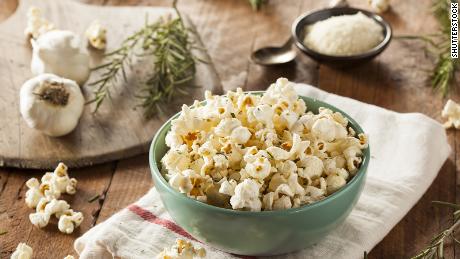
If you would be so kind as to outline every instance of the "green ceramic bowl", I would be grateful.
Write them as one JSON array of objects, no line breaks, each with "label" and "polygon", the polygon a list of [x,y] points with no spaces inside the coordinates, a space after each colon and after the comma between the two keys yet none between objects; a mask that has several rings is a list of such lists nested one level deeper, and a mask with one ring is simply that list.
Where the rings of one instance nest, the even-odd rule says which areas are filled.
[{"label": "green ceramic bowl", "polygon": [[[197,239],[218,249],[227,252],[242,255],[273,255],[291,252],[306,248],[317,242],[343,222],[349,214],[356,203],[364,186],[370,155],[369,147],[364,150],[363,162],[355,177],[351,179],[349,183],[337,192],[318,202],[297,208],[278,211],[264,211],[260,212],[238,211],[212,206],[187,197],[173,189],[163,177],[160,172],[160,161],[169,148],[165,144],[165,137],[170,128],[172,119],[177,118],[177,113],[159,129],[151,144],[149,156],[150,166],[155,186],[166,209],[177,224]],[[326,103],[310,98],[301,96],[310,111],[317,113],[319,107],[325,107],[340,112],[349,119],[349,125],[358,133],[363,133],[361,127],[350,117],[342,111]],[[255,92],[256,95],[263,92]]]}]

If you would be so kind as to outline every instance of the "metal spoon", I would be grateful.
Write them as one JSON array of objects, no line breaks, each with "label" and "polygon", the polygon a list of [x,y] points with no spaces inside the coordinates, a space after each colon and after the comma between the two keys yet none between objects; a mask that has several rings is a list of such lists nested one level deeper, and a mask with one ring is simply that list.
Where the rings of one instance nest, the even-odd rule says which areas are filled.
[{"label": "metal spoon", "polygon": [[[253,62],[258,64],[267,66],[287,63],[295,59],[297,53],[293,46],[294,40],[291,36],[287,42],[280,47],[267,47],[261,48],[253,52],[250,57]],[[347,0],[333,0],[330,4],[331,7],[343,7],[348,6]]]},{"label": "metal spoon", "polygon": [[257,50],[251,54],[251,60],[256,63],[262,65],[274,65],[287,63],[291,61],[296,57],[297,53],[293,47],[294,39],[290,36],[289,40],[280,47],[265,47]]}]

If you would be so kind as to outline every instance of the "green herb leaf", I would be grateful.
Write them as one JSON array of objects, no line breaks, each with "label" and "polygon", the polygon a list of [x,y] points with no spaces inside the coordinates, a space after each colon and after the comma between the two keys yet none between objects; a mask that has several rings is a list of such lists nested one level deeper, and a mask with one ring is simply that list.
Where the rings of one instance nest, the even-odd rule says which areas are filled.
[{"label": "green herb leaf", "polygon": [[[95,87],[94,94],[94,98],[87,103],[96,103],[95,113],[107,97],[110,97],[110,88],[121,77],[125,82],[128,80],[125,67],[130,61],[131,56],[135,55],[137,56],[150,57],[154,67],[151,76],[145,81],[145,85],[137,96],[142,102],[138,105],[143,107],[145,117],[150,118],[162,113],[164,104],[170,102],[173,97],[180,94],[185,95],[189,93],[185,89],[190,86],[195,77],[196,72],[195,63],[196,58],[190,50],[194,47],[190,39],[189,34],[191,30],[184,25],[182,17],[176,6],[177,0],[172,3],[178,17],[161,19],[154,23],[148,23],[147,18],[144,27],[139,30],[124,40],[120,48],[111,52],[106,55],[106,62],[93,70],[103,70],[101,77],[94,82],[89,84]],[[139,49],[141,53],[136,53]]]},{"label": "green herb leaf", "polygon": [[433,204],[438,205],[445,206],[458,210],[460,210],[460,205],[452,203],[440,201],[432,201]]},{"label": "green herb leaf", "polygon": [[267,0],[249,0],[249,4],[250,3],[254,11],[260,10],[261,6],[267,2]]},{"label": "green herb leaf", "polygon": [[91,197],[87,200],[90,204],[91,203],[99,199],[100,197],[100,195],[98,194],[96,195],[95,195]]},{"label": "green herb leaf", "polygon": [[451,86],[455,84],[455,76],[458,66],[457,60],[450,57],[450,45],[451,41],[450,32],[450,0],[435,0],[432,7],[432,11],[438,22],[440,29],[440,33],[428,35],[407,35],[394,37],[400,39],[411,39],[420,40],[427,43],[426,51],[434,54],[436,59],[435,64],[431,72],[431,81],[432,87],[440,92],[445,97],[450,91]]},{"label": "green herb leaf", "polygon": [[[444,245],[449,238],[455,242],[459,242],[454,236],[454,232],[460,225],[460,221],[458,217],[454,217],[454,222],[451,226],[444,230],[439,233],[431,239],[431,242],[416,255],[410,259],[429,259],[433,258],[440,259],[444,258]],[[433,204],[441,205],[450,207],[456,209],[453,216],[459,215],[460,211],[460,205],[447,202],[437,201],[433,201]]]}]

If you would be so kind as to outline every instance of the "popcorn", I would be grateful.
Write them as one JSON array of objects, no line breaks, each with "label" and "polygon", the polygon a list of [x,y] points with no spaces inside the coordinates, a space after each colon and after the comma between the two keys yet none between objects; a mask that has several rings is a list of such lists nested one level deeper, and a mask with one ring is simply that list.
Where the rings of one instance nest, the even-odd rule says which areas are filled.
[{"label": "popcorn", "polygon": [[54,24],[50,23],[49,21],[42,17],[42,10],[36,7],[30,7],[27,12],[27,26],[24,32],[25,35],[34,39],[36,39],[41,35],[47,32],[55,29],[55,28]]},{"label": "popcorn", "polygon": [[234,129],[240,126],[241,126],[241,122],[238,119],[234,118],[225,118],[215,127],[214,131],[217,136],[222,137],[226,137],[230,135]]},{"label": "popcorn", "polygon": [[241,126],[239,126],[233,130],[230,136],[230,140],[235,143],[238,144],[245,144],[250,139],[251,135],[250,131],[245,127]]},{"label": "popcorn", "polygon": [[235,193],[235,189],[237,185],[237,183],[234,179],[230,179],[229,182],[227,179],[223,179],[223,182],[222,180],[220,185],[219,192],[220,193],[225,194],[231,196],[233,196]]},{"label": "popcorn", "polygon": [[188,154],[188,149],[186,145],[182,145],[176,149],[171,150],[162,158],[162,162],[166,167],[167,170],[176,171],[181,171],[187,169],[188,165],[192,162]]},{"label": "popcorn", "polygon": [[261,123],[268,128],[273,128],[274,126],[273,121],[274,111],[272,107],[266,104],[262,104],[256,107],[252,107],[248,109],[248,121],[251,122],[259,122]]},{"label": "popcorn", "polygon": [[360,148],[356,146],[351,146],[349,147],[343,151],[343,154],[346,160],[347,164],[347,169],[352,173],[356,172],[358,168],[357,167],[361,162],[362,158],[361,160],[360,156],[362,152]]},{"label": "popcorn", "polygon": [[48,225],[50,218],[52,215],[61,213],[69,209],[70,205],[66,201],[46,198],[42,198],[37,206],[36,212],[29,215],[30,222],[37,227],[42,228]]},{"label": "popcorn", "polygon": [[304,196],[305,195],[305,191],[303,187],[299,182],[298,179],[298,175],[295,173],[291,173],[287,179],[288,185],[293,193],[296,195]]},{"label": "popcorn", "polygon": [[42,228],[48,225],[50,218],[50,214],[43,212],[37,212],[29,215],[29,219],[33,225],[39,228]]},{"label": "popcorn", "polygon": [[271,210],[273,209],[273,205],[275,196],[275,193],[273,192],[269,192],[263,196],[263,206],[264,210]]},{"label": "popcorn", "polygon": [[284,101],[288,103],[288,105],[295,103],[299,100],[297,95],[293,87],[293,83],[289,82],[286,78],[279,78],[276,82],[269,87],[266,92],[262,97],[261,103],[269,104],[273,105],[279,102],[283,102]]},{"label": "popcorn", "polygon": [[346,184],[346,180],[341,176],[337,174],[332,174],[328,176],[326,180],[327,184],[327,193],[330,194],[334,193],[336,191],[342,187]]},{"label": "popcorn", "polygon": [[233,209],[244,209],[242,208],[248,209],[251,211],[260,211],[262,206],[261,202],[259,198],[259,184],[253,180],[249,179],[245,179],[245,180],[237,185],[235,189],[235,194],[231,197],[230,202]]},{"label": "popcorn", "polygon": [[246,168],[245,166],[246,173],[254,179],[258,179],[262,180],[266,178],[270,173],[271,169],[271,165],[268,159],[264,157],[260,156],[254,161],[246,164]]},{"label": "popcorn", "polygon": [[449,99],[445,105],[442,111],[441,115],[442,117],[447,119],[447,120],[443,125],[446,129],[454,127],[456,129],[460,129],[460,105],[452,100]]},{"label": "popcorn", "polygon": [[186,241],[182,239],[176,239],[176,244],[174,245],[170,248],[164,248],[164,249],[161,253],[156,256],[156,259],[193,259],[202,258],[206,256],[206,250],[203,248],[195,248],[191,242]]},{"label": "popcorn", "polygon": [[[293,136],[293,140],[292,147],[290,147],[290,151],[287,151],[281,148],[272,146],[267,148],[267,152],[268,152],[273,156],[275,160],[281,160],[294,159],[300,157],[305,151],[309,145],[309,141],[301,141],[301,139],[299,135],[294,133]],[[283,146],[288,147],[291,145],[287,143]]]},{"label": "popcorn", "polygon": [[300,160],[297,164],[299,168],[299,175],[304,178],[310,179],[321,176],[324,168],[323,161],[319,158],[315,156],[307,155],[300,159]]},{"label": "popcorn", "polygon": [[44,209],[44,212],[49,214],[51,215],[56,214],[67,210],[71,207],[70,206],[66,201],[62,200],[59,200],[53,199],[47,204],[46,205]]},{"label": "popcorn", "polygon": [[289,159],[291,153],[281,148],[273,146],[267,148],[267,152],[276,160],[285,160]]},{"label": "popcorn", "polygon": [[298,115],[298,114],[292,111],[286,110],[281,113],[280,118],[283,124],[287,129],[291,129],[297,121],[299,116]]},{"label": "popcorn", "polygon": [[76,193],[76,189],[77,183],[78,181],[74,178],[70,178],[66,186],[66,190],[65,188],[66,193],[70,194],[72,195]]},{"label": "popcorn", "polygon": [[107,39],[106,35],[107,31],[100,23],[99,21],[95,20],[90,25],[87,29],[85,33],[86,38],[87,37],[89,44],[93,47],[97,49],[102,50],[106,48]]},{"label": "popcorn", "polygon": [[276,191],[277,188],[282,184],[287,183],[287,179],[282,175],[279,173],[275,173],[270,180],[268,188],[269,191]]},{"label": "popcorn", "polygon": [[61,193],[74,194],[76,193],[77,180],[74,178],[69,178],[67,171],[67,166],[60,162],[53,173],[49,172],[42,176],[41,183],[35,178],[30,179],[26,182],[26,186],[30,189],[26,193],[25,201],[28,207],[36,209],[36,212],[29,215],[29,219],[34,226],[41,228],[47,226],[52,215],[54,215],[59,219],[58,228],[63,232],[68,234],[72,233],[75,227],[78,227],[83,219],[83,214],[80,212],[75,212],[70,209],[70,205],[64,200],[59,200]]},{"label": "popcorn", "polygon": [[288,209],[292,207],[291,199],[287,196],[282,196],[282,197],[274,201],[273,206],[273,210],[279,210]]},{"label": "popcorn", "polygon": [[169,183],[173,188],[181,192],[182,193],[188,193],[192,190],[193,186],[189,177],[185,177],[182,173],[178,173],[176,174],[175,174],[170,178]]},{"label": "popcorn", "polygon": [[29,208],[36,208],[36,207],[40,200],[45,195],[39,190],[40,185],[39,181],[35,178],[31,178],[26,182],[26,186],[30,189],[26,192],[25,196],[25,200],[26,204]]},{"label": "popcorn", "polygon": [[54,172],[50,172],[46,173],[41,179],[41,183],[39,187],[40,190],[44,196],[51,197],[58,199],[61,195],[63,193],[71,194],[75,194],[76,190],[77,180],[74,178],[69,178],[67,171],[67,167],[64,163],[59,163]]},{"label": "popcorn", "polygon": [[213,157],[214,164],[216,168],[225,169],[229,167],[229,162],[225,155],[221,154],[218,154],[214,156]]},{"label": "popcorn", "polygon": [[58,227],[59,230],[64,233],[69,234],[73,233],[74,229],[79,226],[82,222],[84,218],[83,219],[83,214],[80,212],[75,212],[72,210],[66,210],[63,214],[59,216]]},{"label": "popcorn", "polygon": [[277,173],[278,172],[287,175],[288,175],[297,171],[298,169],[296,163],[290,160],[286,160],[288,161],[281,161],[276,164]]},{"label": "popcorn", "polygon": [[165,140],[166,145],[172,148],[175,148],[180,146],[185,143],[183,141],[183,140],[180,135],[175,133],[176,132],[171,131],[166,135]]},{"label": "popcorn", "polygon": [[324,197],[326,194],[322,189],[312,186],[307,186],[305,190],[306,192],[311,198],[316,199]]},{"label": "popcorn", "polygon": [[184,105],[178,118],[172,121],[171,131],[167,133],[165,140],[169,150],[162,159],[163,174],[173,188],[187,196],[201,201],[235,209],[252,211],[284,209],[298,207],[321,200],[344,186],[357,172],[362,162],[363,151],[368,145],[368,137],[364,134],[357,134],[349,125],[348,119],[340,113],[327,108],[319,108],[317,114],[308,111],[304,101],[297,96],[293,84],[286,79],[280,77],[262,96],[246,93],[239,89],[224,96],[216,96],[207,91],[205,95],[206,103],[195,102],[191,107]]},{"label": "popcorn", "polygon": [[75,257],[71,255],[67,255],[64,259],[75,259]]},{"label": "popcorn", "polygon": [[390,1],[388,0],[368,0],[368,2],[372,9],[376,11],[378,13],[382,13],[386,11],[390,6]]},{"label": "popcorn", "polygon": [[24,243],[19,243],[16,249],[11,256],[11,259],[31,259],[33,254],[33,250],[31,247]]},{"label": "popcorn", "polygon": [[290,197],[292,197],[294,196],[294,192],[293,192],[288,184],[284,184],[284,183],[278,186],[275,191],[275,195],[277,195],[281,194],[286,195]]},{"label": "popcorn", "polygon": [[316,137],[327,142],[330,142],[336,139],[346,137],[348,133],[345,127],[334,121],[326,118],[321,118],[317,120],[316,120],[312,127],[312,134]]}]

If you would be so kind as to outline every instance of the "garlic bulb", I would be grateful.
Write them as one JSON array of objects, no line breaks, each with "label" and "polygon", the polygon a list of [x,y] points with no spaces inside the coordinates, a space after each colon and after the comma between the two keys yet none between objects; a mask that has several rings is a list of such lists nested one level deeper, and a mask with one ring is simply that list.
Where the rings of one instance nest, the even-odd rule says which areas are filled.
[{"label": "garlic bulb", "polygon": [[32,73],[35,75],[46,73],[50,73],[76,81],[76,82],[81,85],[88,79],[90,71],[89,64],[89,54],[81,52],[79,37],[74,33],[70,31],[58,30],[53,30],[41,35],[37,40],[31,40],[33,51],[31,66]]},{"label": "garlic bulb", "polygon": [[42,74],[31,79],[24,83],[20,91],[20,112],[29,127],[34,128],[50,136],[61,136],[69,133],[75,128],[83,111],[84,105],[84,98],[79,87],[74,81],[56,76],[52,74]]}]

